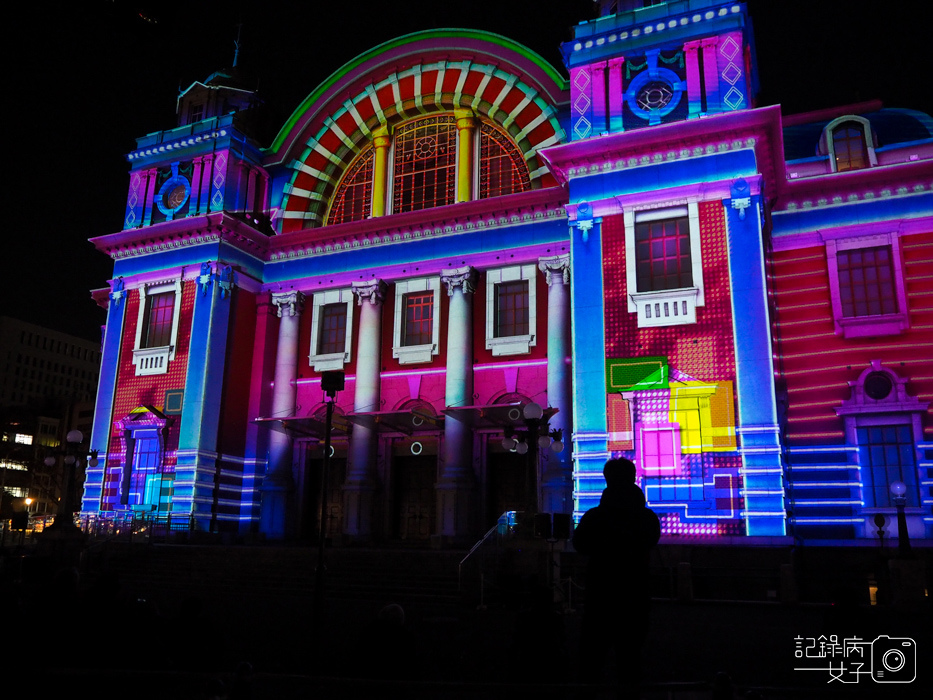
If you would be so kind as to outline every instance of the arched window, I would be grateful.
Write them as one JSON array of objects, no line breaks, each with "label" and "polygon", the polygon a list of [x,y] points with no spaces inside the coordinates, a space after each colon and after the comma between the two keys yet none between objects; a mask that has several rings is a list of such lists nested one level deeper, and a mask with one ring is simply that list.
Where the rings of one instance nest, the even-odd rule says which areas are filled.
[{"label": "arched window", "polygon": [[455,201],[457,154],[457,131],[454,117],[445,115],[406,123],[396,131],[393,173],[393,212],[398,213],[423,209],[450,204]]},{"label": "arched window", "polygon": [[832,132],[836,168],[836,172],[865,168],[869,165],[863,125],[853,122],[846,122],[836,127]]},{"label": "arched window", "polygon": [[488,198],[525,191],[530,188],[529,174],[521,154],[512,141],[503,133],[491,125],[484,122],[481,127],[479,175],[479,199]]},{"label": "arched window", "polygon": [[[443,113],[406,122],[396,127],[390,136],[388,129],[360,154],[346,171],[333,196],[327,220],[328,226],[382,215],[384,201],[386,214],[407,212],[448,205],[454,202],[502,196],[531,190],[530,175],[522,153],[506,133],[495,126],[470,116],[475,125],[464,127],[461,114]],[[458,180],[463,191],[458,193]]]},{"label": "arched window", "polygon": [[338,224],[346,222],[362,220],[369,217],[371,213],[374,157],[374,149],[370,147],[360,155],[348,170],[333,200],[328,219],[328,224]]}]

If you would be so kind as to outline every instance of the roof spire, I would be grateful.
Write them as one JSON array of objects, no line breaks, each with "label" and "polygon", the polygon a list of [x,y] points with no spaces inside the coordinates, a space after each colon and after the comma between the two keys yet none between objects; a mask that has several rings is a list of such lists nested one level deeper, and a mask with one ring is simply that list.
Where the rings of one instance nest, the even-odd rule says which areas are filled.
[{"label": "roof spire", "polygon": [[233,59],[232,68],[236,68],[238,62],[238,58],[240,50],[240,37],[242,29],[242,22],[238,24],[238,30],[237,37],[234,43],[235,47],[234,57]]}]

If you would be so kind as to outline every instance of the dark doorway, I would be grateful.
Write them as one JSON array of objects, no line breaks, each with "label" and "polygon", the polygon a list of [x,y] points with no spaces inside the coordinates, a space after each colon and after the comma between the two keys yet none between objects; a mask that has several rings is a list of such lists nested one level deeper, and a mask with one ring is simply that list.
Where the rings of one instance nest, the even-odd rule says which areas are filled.
[{"label": "dark doorway", "polygon": [[422,456],[394,456],[393,461],[393,492],[394,498],[393,531],[397,539],[416,542],[428,540],[435,530],[436,511],[435,490],[437,459],[435,455]]},{"label": "dark doorway", "polygon": [[[299,510],[299,536],[303,539],[315,539],[319,533],[320,511],[320,483],[323,466],[323,459],[310,457],[305,460],[306,468],[301,485],[301,500]],[[343,487],[346,471],[346,458],[334,456],[330,459],[327,482],[325,513],[326,521],[326,535],[331,536],[342,533],[343,511]],[[318,446],[317,450],[308,450],[312,455],[319,454],[322,448]]]},{"label": "dark doorway", "polygon": [[[487,500],[486,527],[491,527],[504,511],[524,510],[526,506],[526,467],[530,470],[528,456],[510,452],[495,452],[489,451],[487,455]],[[535,474],[529,475],[532,481],[531,488],[535,487]]]}]

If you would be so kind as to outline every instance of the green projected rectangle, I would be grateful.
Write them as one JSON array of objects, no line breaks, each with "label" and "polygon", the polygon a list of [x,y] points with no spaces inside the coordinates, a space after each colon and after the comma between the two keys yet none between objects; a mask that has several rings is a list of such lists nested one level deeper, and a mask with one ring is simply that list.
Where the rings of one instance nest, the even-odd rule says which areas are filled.
[{"label": "green projected rectangle", "polygon": [[607,358],[606,363],[607,393],[616,393],[635,390],[666,389],[669,384],[669,373],[668,358],[663,355],[653,357],[623,358]]}]

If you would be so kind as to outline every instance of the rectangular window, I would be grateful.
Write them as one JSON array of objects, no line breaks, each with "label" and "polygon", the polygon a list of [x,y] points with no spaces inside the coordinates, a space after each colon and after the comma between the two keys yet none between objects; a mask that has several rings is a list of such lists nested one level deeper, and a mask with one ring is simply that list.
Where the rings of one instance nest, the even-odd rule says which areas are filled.
[{"label": "rectangular window", "polygon": [[843,317],[871,316],[897,313],[897,303],[892,262],[892,250],[890,245],[870,248],[844,250],[837,252],[837,263],[840,299]]},{"label": "rectangular window", "polygon": [[528,279],[499,283],[495,288],[496,302],[495,337],[502,338],[529,334],[529,284]]},{"label": "rectangular window", "polygon": [[171,345],[172,333],[172,325],[175,300],[174,291],[150,295],[146,297],[147,308],[143,323],[145,333],[141,347],[146,348],[164,347]]},{"label": "rectangular window", "polygon": [[906,485],[907,506],[920,506],[918,499],[916,459],[911,425],[857,427],[857,437],[859,445],[859,459],[863,468],[864,482],[864,496],[866,505],[878,507],[894,507],[890,490],[891,484],[899,480]]},{"label": "rectangular window", "polygon": [[430,291],[422,293],[412,293],[404,295],[404,326],[402,332],[402,346],[411,346],[431,344],[433,340],[434,293]]},{"label": "rectangular window", "polygon": [[636,279],[638,292],[649,292],[693,287],[689,222],[687,217],[680,218],[635,222]]},{"label": "rectangular window", "polygon": [[341,353],[345,351],[347,318],[347,304],[343,302],[324,305],[321,312],[317,350],[318,354],[326,354]]}]

